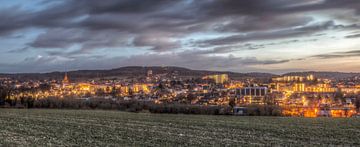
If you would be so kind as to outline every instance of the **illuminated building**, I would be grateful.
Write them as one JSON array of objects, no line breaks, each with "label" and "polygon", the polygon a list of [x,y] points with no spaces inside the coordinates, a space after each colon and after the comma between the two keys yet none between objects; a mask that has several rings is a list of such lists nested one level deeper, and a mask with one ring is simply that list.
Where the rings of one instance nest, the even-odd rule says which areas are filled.
[{"label": "illuminated building", "polygon": [[337,89],[332,87],[328,84],[316,84],[318,85],[308,86],[305,88],[305,92],[323,93],[329,93],[336,92],[337,90]]},{"label": "illuminated building", "polygon": [[[344,115],[349,113],[346,113],[346,110],[337,110],[335,107],[335,109],[320,107],[282,107],[282,114],[285,116],[292,116],[313,117],[321,117],[319,116],[326,117],[349,117],[349,115]],[[351,112],[353,112],[352,110]]]},{"label": "illuminated building", "polygon": [[339,89],[341,90],[339,91],[346,93],[351,93],[355,94],[360,93],[360,87],[344,87]]},{"label": "illuminated building", "polygon": [[288,76],[278,77],[272,78],[273,83],[270,84],[272,89],[272,91],[277,91],[279,92],[284,91],[288,91],[300,93],[304,92],[319,93],[330,93],[335,92],[338,90],[336,88],[332,87],[331,86],[329,80],[321,80],[315,81],[314,82],[315,78],[313,75],[309,75],[305,77],[299,76]]},{"label": "illuminated building", "polygon": [[216,75],[211,75],[203,77],[203,79],[210,79],[214,80],[216,84],[222,84],[229,81],[229,78],[227,74],[218,74]]},{"label": "illuminated building", "polygon": [[243,87],[243,83],[239,82],[233,82],[235,83],[230,83],[224,86],[227,88],[230,89],[242,88]]},{"label": "illuminated building", "polygon": [[152,70],[148,70],[147,73],[146,81],[149,82],[152,80],[153,72]]},{"label": "illuminated building", "polygon": [[304,92],[305,90],[305,84],[303,83],[295,83],[293,86],[293,91],[298,92]]},{"label": "illuminated building", "polygon": [[120,89],[121,93],[124,95],[128,95],[129,93],[129,87],[127,86],[122,86]]},{"label": "illuminated building", "polygon": [[313,81],[315,79],[313,75],[311,74],[312,75],[309,75],[305,78],[309,81]]},{"label": "illuminated building", "polygon": [[266,87],[243,87],[245,88],[241,88],[241,90],[240,94],[246,96],[265,96],[267,93],[268,88]]},{"label": "illuminated building", "polygon": [[237,89],[236,91],[237,95],[242,99],[244,103],[255,103],[260,104],[264,103],[265,96],[268,94],[268,88],[266,87],[243,87],[245,88]]},{"label": "illuminated building", "polygon": [[275,82],[295,82],[297,81],[302,82],[306,80],[307,81],[313,81],[315,79],[314,75],[309,75],[305,77],[303,76],[289,76],[275,77],[271,79]]},{"label": "illuminated building", "polygon": [[278,82],[286,82],[299,81],[303,81],[304,79],[304,77],[298,76],[284,76],[282,77],[278,77],[272,78],[273,81]]},{"label": "illuminated building", "polygon": [[[290,91],[297,92],[304,92],[321,93],[332,93],[337,91],[337,89],[332,87],[328,84],[321,84],[311,85],[307,85],[304,83],[296,83],[292,84],[292,87]],[[277,88],[280,89],[282,88]]]},{"label": "illuminated building", "polygon": [[69,74],[65,73],[64,78],[62,82],[64,84],[69,84],[69,80],[68,75]]},{"label": "illuminated building", "polygon": [[84,91],[90,91],[91,84],[90,86],[90,84],[82,83],[77,86],[79,86],[79,90]]},{"label": "illuminated building", "polygon": [[112,85],[104,84],[100,85],[96,85],[97,89],[101,89],[106,93],[110,93],[114,90],[116,90],[116,86]]},{"label": "illuminated building", "polygon": [[131,87],[133,92],[135,93],[139,93],[140,91],[145,93],[149,93],[150,91],[149,87],[147,86],[149,85],[143,84],[135,84]]}]

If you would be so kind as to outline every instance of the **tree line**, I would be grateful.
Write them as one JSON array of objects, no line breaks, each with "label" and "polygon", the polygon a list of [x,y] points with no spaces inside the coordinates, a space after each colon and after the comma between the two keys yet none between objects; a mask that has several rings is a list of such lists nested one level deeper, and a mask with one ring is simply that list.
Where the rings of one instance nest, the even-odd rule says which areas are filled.
[{"label": "tree line", "polygon": [[[10,98],[12,91],[13,90],[0,87],[0,107],[11,108],[33,108],[76,109],[93,109],[112,110],[116,110],[132,112],[140,112],[144,111],[154,113],[160,113],[183,114],[193,114],[216,115],[229,115],[233,114],[233,108],[236,106],[233,100],[230,101],[228,105],[213,106],[199,105],[195,105],[180,103],[167,103],[157,104],[151,101],[131,100],[128,101],[117,99],[93,98],[79,99],[68,97],[63,98],[51,97],[40,99],[36,99],[29,97]],[[246,105],[247,111],[246,115],[259,116],[281,116],[281,108],[275,105]],[[357,97],[355,101],[355,105],[359,110],[360,104],[360,97]]]}]

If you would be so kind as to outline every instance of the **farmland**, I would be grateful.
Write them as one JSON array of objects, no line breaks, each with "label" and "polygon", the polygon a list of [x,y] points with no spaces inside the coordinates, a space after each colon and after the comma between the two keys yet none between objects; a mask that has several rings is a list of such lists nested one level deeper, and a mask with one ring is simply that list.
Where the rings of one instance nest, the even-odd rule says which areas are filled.
[{"label": "farmland", "polygon": [[322,146],[333,145],[345,145],[360,146],[360,119],[356,118],[299,118],[277,117],[247,117],[225,116],[187,115],[177,114],[179,115],[140,113],[132,113],[113,111],[87,110],[64,110],[32,109],[28,110],[24,109],[0,109],[0,145],[11,146],[79,146],[117,146],[121,145],[126,146],[208,146],[228,145],[230,146],[247,145],[318,145]]}]

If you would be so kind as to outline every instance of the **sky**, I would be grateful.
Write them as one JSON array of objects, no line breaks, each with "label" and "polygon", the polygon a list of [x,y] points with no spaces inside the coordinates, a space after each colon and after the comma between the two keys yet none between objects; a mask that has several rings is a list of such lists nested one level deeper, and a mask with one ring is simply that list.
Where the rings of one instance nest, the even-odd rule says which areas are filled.
[{"label": "sky", "polygon": [[45,72],[90,69],[109,69],[127,66],[178,66],[193,69],[241,72],[257,72],[282,73],[296,71],[325,71],[360,72],[360,0],[354,0],[55,0],[0,0],[0,73],[22,73]]}]

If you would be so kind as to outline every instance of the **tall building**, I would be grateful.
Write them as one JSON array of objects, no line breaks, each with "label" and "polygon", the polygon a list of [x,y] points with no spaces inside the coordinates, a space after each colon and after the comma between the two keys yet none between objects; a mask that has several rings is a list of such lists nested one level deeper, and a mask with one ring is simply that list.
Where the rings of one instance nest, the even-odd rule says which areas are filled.
[{"label": "tall building", "polygon": [[312,75],[309,75],[306,77],[308,81],[312,81],[316,78],[313,77],[315,76],[311,74]]},{"label": "tall building", "polygon": [[153,71],[152,70],[148,70],[147,72],[146,81],[149,82],[152,80],[153,75]]},{"label": "tall building", "polygon": [[238,95],[247,96],[266,96],[268,92],[268,88],[266,87],[246,87],[238,89],[237,93]]},{"label": "tall building", "polygon": [[66,72],[64,76],[64,78],[62,82],[64,84],[69,84],[70,81],[69,80],[67,72]]},{"label": "tall building", "polygon": [[305,92],[305,89],[306,87],[304,83],[297,83],[293,84],[292,90],[296,92]]},{"label": "tall building", "polygon": [[215,83],[220,84],[222,84],[229,81],[229,79],[228,74],[219,74],[215,75],[211,75],[203,77],[203,79],[211,79],[215,81]]},{"label": "tall building", "polygon": [[243,103],[252,104],[264,104],[266,95],[268,94],[268,88],[266,87],[242,87],[244,88],[236,89],[236,94],[238,98],[240,98]]}]

